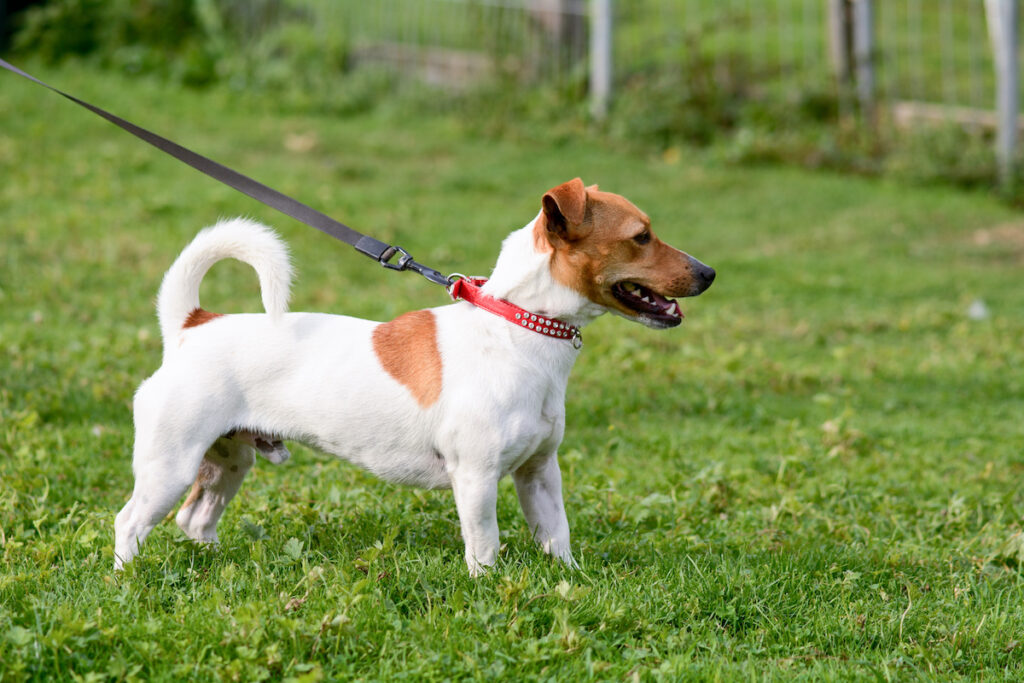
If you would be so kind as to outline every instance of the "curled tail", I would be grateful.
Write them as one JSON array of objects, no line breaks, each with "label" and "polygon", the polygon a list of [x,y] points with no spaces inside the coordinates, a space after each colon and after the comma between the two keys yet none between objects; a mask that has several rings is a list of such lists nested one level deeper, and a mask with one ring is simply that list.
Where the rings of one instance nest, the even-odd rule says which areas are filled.
[{"label": "curled tail", "polygon": [[222,221],[201,231],[181,253],[165,275],[157,299],[157,310],[165,351],[176,345],[170,343],[182,329],[189,315],[200,307],[199,296],[200,283],[211,266],[219,260],[233,258],[249,264],[256,270],[260,283],[262,300],[266,312],[274,318],[287,313],[292,271],[286,246],[273,231],[258,223],[240,218]]}]

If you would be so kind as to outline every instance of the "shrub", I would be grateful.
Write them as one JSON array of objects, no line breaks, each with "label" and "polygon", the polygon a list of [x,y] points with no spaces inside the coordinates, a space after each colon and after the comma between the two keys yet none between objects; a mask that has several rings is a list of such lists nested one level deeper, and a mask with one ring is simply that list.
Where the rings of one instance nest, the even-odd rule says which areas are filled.
[{"label": "shrub", "polygon": [[14,41],[14,51],[33,54],[53,64],[71,56],[93,59],[105,67],[136,74],[154,74],[197,87],[223,79],[238,87],[266,86],[276,88],[307,85],[312,78],[320,84],[326,74],[337,74],[348,63],[344,41],[336,37],[324,37],[314,30],[315,18],[302,7],[284,0],[54,0],[25,11]]}]

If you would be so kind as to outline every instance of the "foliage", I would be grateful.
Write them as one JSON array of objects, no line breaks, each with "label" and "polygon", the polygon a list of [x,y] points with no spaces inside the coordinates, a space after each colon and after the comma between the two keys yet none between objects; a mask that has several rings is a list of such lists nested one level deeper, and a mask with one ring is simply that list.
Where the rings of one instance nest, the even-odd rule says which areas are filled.
[{"label": "foliage", "polygon": [[992,133],[973,131],[951,124],[946,126],[935,125],[900,131],[898,140],[891,145],[892,151],[886,160],[886,170],[924,182],[952,182],[967,187],[990,186],[997,172]]},{"label": "foliage", "polygon": [[[534,548],[511,486],[501,486],[498,504],[503,546],[498,567],[477,581],[467,578],[451,494],[394,487],[302,447],[281,468],[259,462],[222,521],[220,549],[196,547],[165,521],[124,575],[112,574],[112,519],[130,491],[131,393],[159,362],[160,345],[152,301],[164,269],[198,228],[226,215],[246,214],[280,228],[299,270],[292,307],[379,319],[444,302],[441,291],[410,275],[387,274],[363,258],[203,177],[31,84],[9,76],[0,99],[0,354],[0,680],[451,680],[793,680],[1019,680],[1024,669],[1020,457],[1024,434],[1024,290],[1018,285],[1024,242],[1019,215],[984,194],[783,168],[723,164],[715,151],[650,153],[602,144],[586,134],[505,141],[474,134],[459,120],[386,110],[344,117],[270,111],[230,89],[182,90],[155,79],[129,79],[69,63],[39,76],[84,91],[108,107],[278,187],[445,270],[486,274],[503,236],[533,217],[542,191],[574,175],[627,195],[651,215],[658,235],[715,265],[720,277],[706,295],[682,302],[688,317],[681,328],[658,333],[610,316],[591,325],[569,387],[567,432],[560,458],[579,571],[569,571]],[[260,310],[257,286],[250,269],[227,261],[203,282],[203,305],[224,312]]]},{"label": "foliage", "polygon": [[135,74],[157,74],[186,85],[199,86],[226,79],[238,88],[288,89],[324,83],[344,68],[347,54],[342,38],[312,30],[315,20],[304,5],[281,0],[54,0],[24,12],[23,24],[16,36],[14,50],[36,55],[53,64],[73,56],[92,58],[108,68]]},{"label": "foliage", "polygon": [[186,63],[196,50],[202,49],[197,40],[201,28],[192,0],[145,0],[141,2],[126,0],[57,0],[28,8],[21,17],[23,24],[16,36],[14,50],[29,51],[52,63],[71,56],[83,57],[99,53],[106,62],[131,71],[153,71],[170,61],[181,60]]},{"label": "foliage", "polygon": [[[185,85],[200,86],[220,81],[239,92],[257,93],[282,111],[346,114],[387,109],[458,113],[478,132],[520,139],[547,138],[554,142],[597,130],[618,144],[671,155],[688,146],[713,147],[718,158],[735,163],[779,162],[968,187],[995,187],[997,172],[987,136],[948,127],[922,126],[910,131],[895,129],[882,111],[876,127],[857,124],[851,93],[841,93],[824,69],[813,78],[788,73],[796,68],[762,58],[783,37],[753,31],[764,8],[723,5],[721,10],[691,14],[685,3],[663,3],[660,8],[682,27],[678,42],[660,41],[619,69],[614,102],[607,122],[592,121],[587,104],[587,64],[525,18],[522,9],[484,3],[431,3],[428,9],[408,0],[392,3],[390,30],[413,46],[429,46],[444,32],[441,44],[489,58],[490,78],[443,87],[415,83],[416,67],[401,69],[358,62],[354,26],[373,23],[381,10],[368,5],[331,3],[320,0],[53,0],[27,12],[15,47],[52,63],[70,56],[87,58],[120,72],[157,75]],[[663,29],[651,25],[660,15],[638,2],[618,6],[619,31],[636,42]],[[922,69],[937,73],[941,56],[929,48],[921,55]],[[1018,203],[1024,200],[1024,188],[1017,183],[1004,197]],[[544,78],[545,68],[558,63],[558,78]],[[737,41],[735,36],[756,36],[756,40]],[[387,34],[370,40],[388,44]],[[531,44],[535,54],[518,51]],[[790,17],[798,5],[787,3]],[[937,13],[924,13],[933,24]]]}]

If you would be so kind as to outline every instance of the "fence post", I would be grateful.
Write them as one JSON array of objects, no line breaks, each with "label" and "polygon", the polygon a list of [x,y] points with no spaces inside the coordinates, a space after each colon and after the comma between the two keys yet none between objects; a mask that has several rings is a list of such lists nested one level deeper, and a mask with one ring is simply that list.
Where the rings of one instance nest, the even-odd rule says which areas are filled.
[{"label": "fence post", "polygon": [[984,0],[990,39],[993,49],[997,80],[996,100],[998,124],[996,144],[996,155],[999,167],[1000,182],[1005,191],[1012,186],[1014,174],[1014,160],[1017,138],[1019,99],[1019,66],[1017,58],[1018,46],[1018,0]]},{"label": "fence post", "polygon": [[595,119],[603,120],[607,114],[612,86],[612,0],[591,0],[590,75],[591,112]]},{"label": "fence post", "polygon": [[840,113],[843,117],[852,107],[851,99],[855,98],[863,121],[873,128],[875,123],[875,83],[874,60],[875,42],[873,0],[828,0],[828,26],[830,59],[838,85]]},{"label": "fence post", "polygon": [[845,88],[849,83],[852,76],[851,60],[852,22],[846,0],[828,0],[828,29],[829,39],[827,43],[834,74],[840,84],[840,88]]},{"label": "fence post", "polygon": [[873,0],[851,0],[853,58],[856,77],[857,96],[863,120],[873,129],[875,122],[875,84],[874,55],[875,49]]}]

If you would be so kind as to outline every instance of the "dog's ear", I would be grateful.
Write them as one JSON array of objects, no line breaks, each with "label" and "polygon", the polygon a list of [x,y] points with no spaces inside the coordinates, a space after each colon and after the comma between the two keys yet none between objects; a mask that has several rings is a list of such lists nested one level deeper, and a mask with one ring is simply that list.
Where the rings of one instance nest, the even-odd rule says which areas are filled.
[{"label": "dog's ear", "polygon": [[563,241],[570,242],[582,237],[587,232],[583,227],[586,215],[587,194],[581,178],[576,178],[549,190],[543,197],[542,202],[543,212],[549,237],[554,237]]}]

